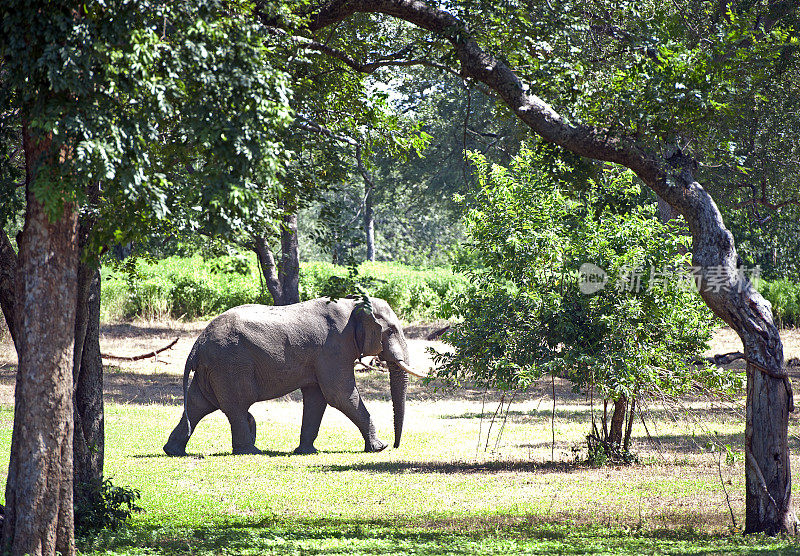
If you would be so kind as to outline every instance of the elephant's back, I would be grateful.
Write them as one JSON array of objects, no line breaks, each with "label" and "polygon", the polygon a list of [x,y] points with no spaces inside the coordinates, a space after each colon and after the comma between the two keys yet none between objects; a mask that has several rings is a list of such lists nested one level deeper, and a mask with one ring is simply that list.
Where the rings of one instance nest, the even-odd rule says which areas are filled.
[{"label": "elephant's back", "polygon": [[[295,304],[282,306],[251,304],[238,306],[228,310],[212,320],[207,329],[212,329],[211,334],[221,339],[239,334],[252,338],[267,337],[274,339],[278,337],[303,337],[309,334],[326,335],[330,329],[343,327],[349,314],[346,307],[331,302],[326,298],[320,298]],[[321,336],[318,341],[325,341]]]},{"label": "elephant's back", "polygon": [[212,320],[197,341],[195,366],[206,373],[214,391],[225,388],[224,383],[231,382],[239,385],[248,384],[246,396],[247,402],[278,397],[305,385],[313,379],[313,369],[329,333],[330,324],[326,315],[321,315],[326,306],[315,301],[288,306],[244,305],[229,310]]}]

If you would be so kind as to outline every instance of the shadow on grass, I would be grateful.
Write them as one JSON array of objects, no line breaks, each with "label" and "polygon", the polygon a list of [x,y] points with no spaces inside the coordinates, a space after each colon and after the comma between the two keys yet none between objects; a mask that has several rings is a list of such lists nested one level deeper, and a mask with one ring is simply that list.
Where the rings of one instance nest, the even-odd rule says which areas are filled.
[{"label": "shadow on grass", "polygon": [[104,387],[104,401],[119,404],[153,404],[178,406],[183,404],[182,376],[166,373],[145,374],[118,370],[114,368],[105,372],[103,377]]},{"label": "shadow on grass", "polygon": [[459,462],[419,462],[399,461],[377,462],[363,462],[348,464],[321,465],[316,468],[323,472],[362,471],[376,473],[413,473],[458,474],[481,473],[485,474],[509,472],[551,473],[549,472],[566,473],[577,472],[586,468],[584,464],[569,462],[537,462],[518,460],[516,461]]},{"label": "shadow on grass", "polygon": [[577,521],[568,516],[533,516],[525,515],[482,514],[445,516],[389,517],[384,519],[306,518],[294,519],[270,517],[260,519],[227,517],[210,521],[198,516],[198,524],[162,524],[144,523],[113,532],[103,531],[97,537],[80,539],[77,547],[84,554],[100,553],[109,554],[217,554],[224,553],[247,554],[321,554],[334,552],[338,554],[484,554],[533,553],[537,554],[656,553],[712,553],[743,554],[796,553],[798,545],[788,540],[703,533],[688,525],[675,529],[625,527],[621,524],[612,526],[586,522],[586,517]]},{"label": "shadow on grass", "polygon": [[[744,449],[744,432],[724,435],[715,434],[681,435],[653,435],[649,437],[639,437],[633,438],[633,446],[632,451],[636,451],[638,446],[645,446],[655,450],[682,453],[699,453],[713,449],[718,451],[720,446],[728,446],[735,451]],[[545,448],[551,448],[552,440],[544,440],[540,442],[514,444],[519,448],[531,450]],[[800,444],[796,439],[790,439],[790,446],[792,450],[796,449]],[[556,448],[562,448],[566,445],[575,444],[556,441]],[[585,441],[580,443],[585,451]]]}]

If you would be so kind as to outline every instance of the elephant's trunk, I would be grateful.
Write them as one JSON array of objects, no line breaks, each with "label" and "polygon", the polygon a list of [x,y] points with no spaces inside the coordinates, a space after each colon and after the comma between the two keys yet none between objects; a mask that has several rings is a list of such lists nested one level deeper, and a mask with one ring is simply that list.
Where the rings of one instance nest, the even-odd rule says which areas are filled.
[{"label": "elephant's trunk", "polygon": [[407,388],[409,378],[407,372],[396,363],[392,362],[387,362],[389,368],[391,397],[392,399],[394,414],[394,448],[398,448],[400,443],[404,419]]}]

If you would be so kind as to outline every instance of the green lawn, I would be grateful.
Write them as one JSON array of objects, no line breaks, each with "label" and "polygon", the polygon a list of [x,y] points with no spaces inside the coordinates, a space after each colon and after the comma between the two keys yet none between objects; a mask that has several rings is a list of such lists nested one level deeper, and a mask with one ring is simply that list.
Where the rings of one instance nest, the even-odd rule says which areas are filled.
[{"label": "green lawn", "polygon": [[[556,463],[551,463],[551,401],[534,395],[512,405],[499,442],[495,437],[504,420],[494,421],[487,450],[486,435],[497,401],[483,403],[479,393],[432,394],[414,386],[401,448],[376,454],[362,454],[363,443],[354,426],[335,410],[328,409],[317,445],[322,453],[312,456],[289,456],[298,439],[302,404],[289,400],[263,402],[253,408],[259,427],[257,445],[269,453],[262,456],[231,456],[228,423],[219,412],[202,421],[188,447],[193,457],[168,459],[160,449],[180,414],[181,406],[109,404],[106,411],[107,448],[106,473],[115,483],[140,489],[145,512],[134,517],[126,529],[79,541],[82,553],[119,554],[598,554],[648,553],[701,554],[800,553],[800,545],[784,539],[744,538],[732,526],[720,472],[740,528],[743,521],[743,469],[740,455],[742,422],[729,412],[701,411],[702,421],[668,419],[662,411],[652,410],[648,429],[659,444],[648,440],[640,424],[633,430],[641,460],[637,466],[594,468],[576,462],[572,450],[585,434],[590,409],[579,400],[556,408]],[[385,376],[363,374],[359,376],[383,440],[392,440],[391,412]],[[1,465],[7,466],[12,410],[6,406],[0,414]],[[711,437],[731,446],[735,457],[728,461],[708,449]]]}]

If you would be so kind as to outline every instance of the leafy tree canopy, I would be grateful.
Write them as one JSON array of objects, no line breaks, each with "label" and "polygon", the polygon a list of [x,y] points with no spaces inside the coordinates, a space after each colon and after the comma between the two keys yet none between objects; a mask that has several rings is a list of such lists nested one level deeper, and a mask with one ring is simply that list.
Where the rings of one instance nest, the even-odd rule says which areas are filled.
[{"label": "leafy tree canopy", "polygon": [[[198,226],[229,229],[257,216],[266,216],[286,157],[279,135],[291,118],[289,80],[280,65],[272,57],[244,4],[212,1],[159,3],[146,0],[122,0],[74,5],[70,3],[50,4],[46,10],[35,4],[6,1],[0,8],[3,18],[0,46],[3,86],[0,95],[2,137],[6,142],[22,126],[43,140],[39,147],[47,151],[33,172],[30,189],[54,215],[67,202],[85,202],[89,184],[99,187],[99,197],[91,205],[96,220],[95,251],[114,241],[124,242],[153,230],[153,226],[182,214]],[[8,175],[3,187],[6,191],[15,186]],[[14,152],[5,142],[3,152]]]}]

